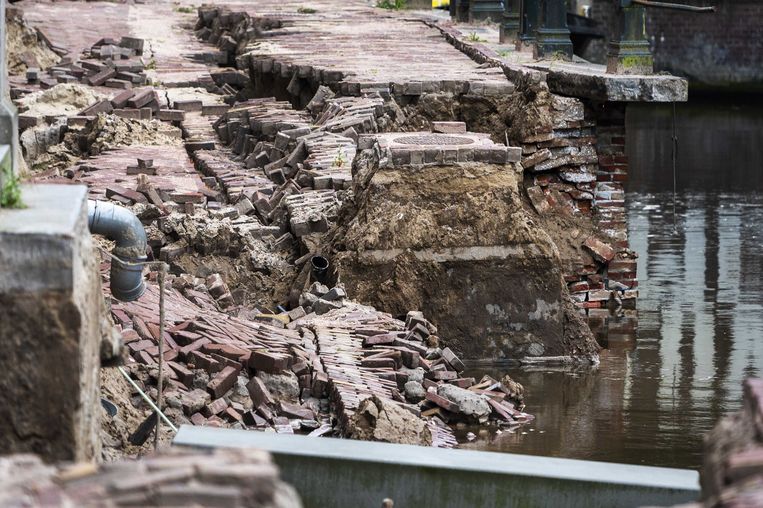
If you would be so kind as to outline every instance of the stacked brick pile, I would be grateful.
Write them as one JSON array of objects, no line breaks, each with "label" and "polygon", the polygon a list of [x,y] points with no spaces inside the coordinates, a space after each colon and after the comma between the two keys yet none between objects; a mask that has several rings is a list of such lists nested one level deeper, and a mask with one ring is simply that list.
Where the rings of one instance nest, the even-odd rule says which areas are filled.
[{"label": "stacked brick pile", "polygon": [[4,506],[79,506],[83,507],[120,506],[188,506],[205,507],[232,506],[256,508],[267,506],[278,508],[299,508],[301,503],[295,489],[279,480],[278,470],[267,453],[256,450],[239,450],[221,449],[210,452],[184,450],[173,448],[159,454],[143,457],[140,461],[126,460],[104,464],[66,464],[55,466],[46,465],[36,455],[12,455],[0,459],[0,504]]},{"label": "stacked brick pile", "polygon": [[[348,423],[362,398],[375,395],[389,402],[403,404],[418,417],[429,422],[436,446],[455,446],[455,438],[444,423],[466,420],[485,423],[489,413],[506,424],[525,423],[532,417],[516,409],[509,397],[521,404],[521,392],[512,384],[508,393],[501,383],[475,383],[474,379],[458,377],[464,366],[448,348],[429,347],[438,341],[430,332],[433,327],[417,313],[410,314],[407,325],[381,312],[348,301],[341,287],[329,289],[317,283],[302,297],[301,306],[277,315],[252,313],[233,307],[229,290],[217,274],[204,281],[187,276],[172,278],[165,294],[165,412],[179,424],[275,430],[280,433],[300,432],[315,435],[349,432]],[[145,295],[136,302],[112,304],[112,312],[131,358],[127,367],[141,388],[156,396],[159,351],[158,287],[150,281]],[[461,394],[451,394],[443,385],[451,385],[450,391],[468,387],[473,398],[481,400],[488,413],[475,415],[455,402]],[[424,395],[411,395],[413,381]],[[333,411],[340,422],[336,428],[332,422]],[[237,312],[247,317],[233,317]]]},{"label": "stacked brick pile", "polygon": [[315,120],[308,111],[296,111],[288,103],[269,98],[248,100],[227,110],[212,126],[226,148],[194,152],[194,157],[200,170],[209,177],[214,178],[229,200],[246,213],[257,216],[264,225],[278,227],[296,237],[325,232],[336,219],[343,193],[352,183],[351,166],[356,153],[358,136],[367,132],[375,132],[386,113],[378,96],[334,99],[324,88],[313,97],[309,110],[315,112]]}]

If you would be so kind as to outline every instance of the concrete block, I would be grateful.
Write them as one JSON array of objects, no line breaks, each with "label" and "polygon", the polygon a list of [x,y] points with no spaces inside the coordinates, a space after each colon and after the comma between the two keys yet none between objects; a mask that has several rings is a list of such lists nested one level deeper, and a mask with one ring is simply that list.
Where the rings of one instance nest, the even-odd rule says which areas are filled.
[{"label": "concrete block", "polygon": [[4,374],[0,378],[0,453],[38,452],[47,460],[67,460],[86,461],[100,455],[99,426],[98,372],[102,314],[105,310],[98,270],[98,260],[87,226],[86,186],[35,185],[23,187],[24,209],[0,211],[0,339],[3,345],[0,366]]}]

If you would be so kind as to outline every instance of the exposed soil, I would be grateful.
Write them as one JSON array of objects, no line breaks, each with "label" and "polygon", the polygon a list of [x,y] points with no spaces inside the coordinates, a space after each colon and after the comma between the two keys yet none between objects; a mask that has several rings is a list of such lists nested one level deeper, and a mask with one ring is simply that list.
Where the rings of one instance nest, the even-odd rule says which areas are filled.
[{"label": "exposed soil", "polygon": [[19,100],[20,111],[26,115],[39,117],[50,116],[66,116],[74,114],[106,97],[89,87],[80,84],[62,83],[48,89],[28,94]]},{"label": "exposed soil", "polygon": [[168,124],[157,120],[146,121],[121,118],[113,115],[100,114],[87,137],[86,145],[89,149],[89,154],[93,155],[118,146],[141,145],[182,145],[182,140],[179,134],[179,129]]},{"label": "exposed soil", "polygon": [[[483,164],[421,168],[379,168],[379,161],[365,152],[356,159],[354,199],[348,200],[340,218],[340,226],[330,239],[334,264],[351,293],[361,300],[398,316],[413,308],[424,310],[442,330],[442,336],[458,353],[473,358],[510,358],[577,354],[595,358],[599,347],[570,300],[562,276],[560,253],[548,232],[531,219],[519,194],[519,175],[503,167]],[[417,258],[413,252],[464,248],[481,248],[505,248],[512,255],[466,261],[433,262]],[[368,260],[367,251],[391,258]]]},{"label": "exposed soil", "polygon": [[175,266],[183,272],[199,277],[205,277],[214,273],[220,273],[230,288],[235,302],[243,307],[274,311],[278,305],[282,305],[288,299],[290,287],[296,275],[296,268],[274,254],[263,253],[259,256],[252,252],[242,252],[237,258],[220,255],[199,256],[198,254],[185,254],[174,261]]},{"label": "exposed soil", "polygon": [[[149,453],[153,451],[153,433],[142,446],[135,446],[129,442],[129,437],[152,412],[149,406],[143,401],[138,399],[138,394],[133,392],[132,388],[120,372],[115,368],[101,368],[100,373],[101,396],[115,404],[119,410],[114,417],[110,417],[104,409],[100,407],[102,450],[102,458],[106,461],[112,461],[127,456],[135,457]],[[159,443],[161,447],[169,445],[174,434],[165,423],[162,423]],[[137,407],[133,404],[133,400],[139,403]]]},{"label": "exposed soil", "polygon": [[40,69],[45,69],[58,63],[61,59],[47,44],[38,37],[37,31],[26,23],[21,14],[14,9],[9,9],[6,24],[6,46],[8,71],[10,75],[17,75],[25,73],[29,67],[36,67]]},{"label": "exposed soil", "polygon": [[406,118],[404,130],[429,130],[431,121],[465,121],[468,131],[489,133],[493,142],[506,143],[516,146],[525,138],[542,132],[551,132],[554,118],[551,111],[552,95],[544,83],[518,83],[516,93],[501,97],[465,96],[455,96],[450,93],[436,93],[423,95],[401,106]]}]

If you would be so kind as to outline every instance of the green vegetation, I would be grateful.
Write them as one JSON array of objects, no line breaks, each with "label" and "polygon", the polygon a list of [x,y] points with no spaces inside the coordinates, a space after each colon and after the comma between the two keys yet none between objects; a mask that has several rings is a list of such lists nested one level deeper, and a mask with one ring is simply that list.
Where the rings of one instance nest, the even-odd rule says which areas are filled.
[{"label": "green vegetation", "polygon": [[12,173],[10,166],[8,166],[2,169],[2,170],[5,181],[0,189],[0,208],[24,208],[24,205],[21,199],[21,194],[20,181],[18,177]]},{"label": "green vegetation", "polygon": [[180,6],[175,8],[176,13],[177,12],[186,13],[192,13],[196,12],[196,7],[192,6]]},{"label": "green vegetation", "polygon": [[377,0],[376,7],[393,10],[399,10],[404,8],[406,4],[406,0]]},{"label": "green vegetation", "polygon": [[487,42],[487,40],[482,38],[475,32],[470,32],[466,38],[468,41],[475,42]]},{"label": "green vegetation", "polygon": [[343,167],[346,162],[346,158],[344,153],[341,148],[339,149],[338,149],[337,153],[332,163],[332,167],[336,167],[339,168]]},{"label": "green vegetation", "polygon": [[306,7],[302,6],[304,7],[299,7],[297,10],[298,13],[303,14],[313,14],[317,12],[317,10],[313,8],[309,7]]}]

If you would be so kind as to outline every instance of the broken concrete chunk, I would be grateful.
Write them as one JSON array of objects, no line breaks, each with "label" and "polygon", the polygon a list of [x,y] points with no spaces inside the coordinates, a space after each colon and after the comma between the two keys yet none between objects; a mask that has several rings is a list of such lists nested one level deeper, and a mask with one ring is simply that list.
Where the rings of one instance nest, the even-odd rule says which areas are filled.
[{"label": "broken concrete chunk", "polygon": [[489,415],[491,411],[490,406],[483,396],[451,384],[443,384],[437,387],[437,394],[455,404],[459,407],[460,412],[466,415],[476,418],[485,417]]},{"label": "broken concrete chunk", "polygon": [[404,386],[404,390],[406,399],[414,403],[418,403],[426,397],[426,391],[420,382],[412,381],[408,381]]},{"label": "broken concrete chunk", "polygon": [[273,374],[262,371],[256,372],[256,377],[260,379],[264,385],[273,396],[280,401],[288,401],[295,402],[299,399],[300,391],[299,383],[297,376],[292,372],[287,370],[279,374]]},{"label": "broken concrete chunk", "polygon": [[374,396],[361,401],[357,410],[353,416],[349,426],[349,437],[356,439],[379,441],[394,443],[428,446],[432,444],[432,434],[425,421],[394,402]]}]

